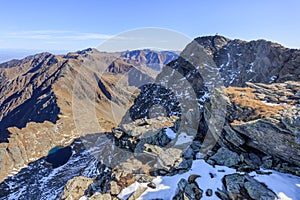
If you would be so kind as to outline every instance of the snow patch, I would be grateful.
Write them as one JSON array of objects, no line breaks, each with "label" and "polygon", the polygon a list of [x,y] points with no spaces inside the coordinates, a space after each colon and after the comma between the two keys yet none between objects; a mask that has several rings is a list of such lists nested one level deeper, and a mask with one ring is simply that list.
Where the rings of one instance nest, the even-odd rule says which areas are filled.
[{"label": "snow patch", "polygon": [[255,179],[266,184],[268,188],[275,192],[279,198],[279,199],[283,200],[287,200],[291,199],[296,200],[300,200],[300,189],[298,185],[300,185],[300,179],[299,177],[288,174],[286,174],[271,170],[263,170],[261,171],[272,172],[272,174],[268,175],[263,175],[257,174],[254,172],[250,173],[251,176],[254,176]]},{"label": "snow patch", "polygon": [[[173,176],[159,176],[155,178],[152,182],[157,185],[155,189],[149,188],[137,199],[139,200],[147,200],[160,198],[166,200],[171,200],[176,193],[177,187],[178,182],[183,178],[187,180],[189,176],[193,174],[197,174],[201,176],[195,180],[204,193],[202,199],[206,200],[213,199],[219,199],[215,194],[218,188],[223,189],[222,178],[226,175],[237,173],[235,169],[229,168],[225,166],[221,166],[217,165],[214,167],[208,164],[202,159],[200,160],[195,160],[191,168],[188,172],[181,174],[177,174]],[[273,173],[269,175],[262,175],[255,172],[250,173],[249,175],[254,177],[257,181],[265,183],[269,189],[273,190],[281,200],[287,200],[291,199],[296,200],[300,200],[299,193],[300,195],[300,178],[296,176],[285,174],[271,170],[267,170]],[[137,182],[122,190],[118,197],[122,199],[127,199],[139,186],[147,187],[147,183],[137,183]],[[205,192],[208,188],[213,190],[213,196],[209,197],[205,196]],[[266,169],[261,171],[267,171]],[[213,178],[210,176],[213,175]]]},{"label": "snow patch", "polygon": [[253,62],[249,64],[250,68],[251,69],[246,70],[247,73],[251,73],[254,72],[253,68],[254,64]]},{"label": "snow patch", "polygon": [[227,53],[227,56],[228,60],[226,64],[226,66],[229,66],[231,58],[229,53]]},{"label": "snow patch", "polygon": [[210,98],[210,93],[206,92],[205,93],[202,97],[197,100],[202,103],[203,103],[208,99]]},{"label": "snow patch", "polygon": [[270,83],[274,82],[277,78],[278,77],[274,75],[274,76],[271,77],[269,83]]},{"label": "snow patch", "polygon": [[136,191],[142,184],[141,184],[137,182],[134,183],[121,191],[121,192],[117,197],[120,199],[128,199],[132,193]]},{"label": "snow patch", "polygon": [[222,64],[219,66],[219,70],[223,68],[224,64]]},{"label": "snow patch", "polygon": [[166,130],[166,134],[168,137],[168,138],[172,139],[171,140],[176,138],[176,134],[171,128],[167,128]]},{"label": "snow patch", "polygon": [[278,106],[282,104],[270,103],[266,101],[262,101],[265,105],[272,106]]},{"label": "snow patch", "polygon": [[[235,169],[231,169],[227,167],[219,166],[216,165],[215,168],[207,163],[203,160],[195,160],[191,168],[188,172],[182,174],[178,174],[173,176],[160,176],[151,181],[156,184],[157,187],[154,189],[149,188],[137,199],[142,200],[147,200],[160,198],[166,200],[172,199],[176,192],[177,188],[177,183],[183,178],[187,180],[189,176],[193,174],[197,174],[201,176],[196,181],[201,189],[205,192],[208,188],[213,190],[213,197],[206,197],[204,193],[202,200],[203,199],[218,199],[214,192],[217,191],[217,188],[222,189],[222,180],[223,176],[229,174],[237,172]],[[213,174],[215,177],[211,178],[209,173]],[[220,170],[223,171],[223,170],[226,172],[219,172]]]},{"label": "snow patch", "polygon": [[195,138],[192,136],[186,135],[188,134],[184,132],[182,133],[178,136],[176,143],[175,144],[175,145],[179,145],[184,144],[190,142]]}]

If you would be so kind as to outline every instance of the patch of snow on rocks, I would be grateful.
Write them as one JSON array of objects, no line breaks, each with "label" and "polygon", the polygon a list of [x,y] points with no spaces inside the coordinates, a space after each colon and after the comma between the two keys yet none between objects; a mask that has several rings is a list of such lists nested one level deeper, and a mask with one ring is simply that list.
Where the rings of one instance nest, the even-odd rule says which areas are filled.
[{"label": "patch of snow on rocks", "polygon": [[251,73],[255,71],[253,69],[254,63],[253,62],[248,65],[250,65],[250,69],[246,70],[247,73]]},{"label": "patch of snow on rocks", "polygon": [[176,138],[176,134],[171,128],[167,128],[166,130],[166,134],[168,137],[168,138],[172,139],[171,140]]},{"label": "patch of snow on rocks", "polygon": [[184,144],[190,142],[195,138],[192,136],[187,135],[187,133],[183,132],[180,134],[179,135],[175,144],[175,145],[179,145]]},{"label": "patch of snow on rocks", "polygon": [[[222,178],[226,175],[237,173],[236,170],[225,166],[221,166],[217,165],[214,167],[208,164],[202,159],[199,160],[195,160],[191,168],[188,172],[171,176],[158,176],[152,181],[157,187],[154,189],[148,187],[142,195],[137,199],[142,200],[147,200],[160,198],[166,200],[171,200],[176,193],[177,187],[178,182],[183,178],[187,180],[190,175],[195,174],[202,176],[195,180],[203,191],[203,195],[202,199],[206,200],[213,199],[219,199],[215,194],[218,188],[223,189]],[[249,175],[254,177],[257,181],[265,183],[269,189],[273,190],[276,194],[281,200],[300,200],[300,177],[295,176],[281,173],[276,171],[271,170],[272,174],[268,175],[262,175],[255,172],[250,173]],[[135,182],[135,183],[126,188],[122,190],[118,197],[122,199],[126,199],[139,187],[147,187],[147,183],[139,183]],[[208,197],[204,194],[207,189],[212,189],[214,196]]]},{"label": "patch of snow on rocks", "polygon": [[226,64],[226,66],[229,66],[231,58],[230,60],[230,54],[228,52],[227,55],[228,60]]},{"label": "patch of snow on rocks", "polygon": [[254,172],[250,173],[251,176],[254,176],[255,179],[266,184],[268,187],[270,189],[276,193],[279,199],[284,200],[291,200],[289,199],[296,200],[300,200],[300,177],[295,176],[288,174],[286,174],[271,170],[262,170],[265,171],[269,171],[273,173],[269,175],[263,175],[257,174]]}]

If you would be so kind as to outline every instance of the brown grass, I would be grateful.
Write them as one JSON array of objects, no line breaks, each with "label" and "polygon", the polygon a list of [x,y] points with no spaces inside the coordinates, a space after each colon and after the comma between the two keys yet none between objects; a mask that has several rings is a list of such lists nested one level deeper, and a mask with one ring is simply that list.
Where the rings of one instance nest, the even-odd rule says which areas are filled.
[{"label": "brown grass", "polygon": [[269,117],[276,114],[280,113],[284,107],[283,105],[267,105],[260,100],[256,99],[256,95],[255,94],[256,90],[252,88],[251,88],[230,87],[225,89],[225,92],[232,102],[238,105],[243,108],[249,108],[255,112],[252,114],[256,116],[254,117]]}]

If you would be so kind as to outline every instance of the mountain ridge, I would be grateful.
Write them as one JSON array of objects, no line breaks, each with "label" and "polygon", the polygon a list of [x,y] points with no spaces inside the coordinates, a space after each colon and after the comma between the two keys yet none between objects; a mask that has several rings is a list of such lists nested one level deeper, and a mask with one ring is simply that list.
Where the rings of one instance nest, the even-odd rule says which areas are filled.
[{"label": "mountain ridge", "polygon": [[[94,91],[96,100],[98,118],[102,123],[101,127],[108,131],[115,125],[115,119],[112,113],[110,106],[112,102],[119,108],[124,107],[134,91],[138,88],[134,86],[127,86],[126,81],[130,75],[122,74],[113,75],[105,71],[112,62],[119,58],[119,54],[102,53],[93,48],[58,56],[48,53],[43,53],[28,57],[19,61],[14,65],[16,61],[4,63],[0,69],[0,88],[1,94],[0,98],[1,150],[0,154],[9,164],[3,163],[2,168],[1,179],[5,178],[6,174],[14,168],[18,168],[31,161],[47,154],[50,149],[58,145],[62,146],[70,144],[72,140],[80,135],[76,129],[72,111],[73,89],[76,80],[84,80],[87,78],[91,80],[92,86],[84,85],[87,90],[82,92]],[[134,70],[135,63],[130,63],[131,72],[140,77],[143,73],[138,70]],[[125,81],[124,88],[118,85],[114,86],[122,76]],[[84,61],[93,63],[85,72]],[[153,80],[149,75],[144,74],[148,81]],[[144,71],[148,66],[143,66]],[[39,129],[44,130],[41,134]]]},{"label": "mountain ridge", "polygon": [[[114,55],[107,56],[91,49],[67,54],[65,59],[69,59],[64,68],[59,75],[61,83],[52,85],[58,95],[54,96],[61,108],[58,114],[59,120],[54,124],[47,120],[43,124],[29,123],[24,129],[10,128],[11,136],[8,143],[0,143],[1,152],[7,163],[0,168],[8,174],[12,173],[7,168],[15,168],[16,172],[30,161],[30,167],[23,168],[22,172],[5,180],[0,186],[4,190],[10,195],[16,194],[25,199],[20,192],[26,188],[32,190],[42,198],[51,198],[51,193],[57,198],[75,195],[86,198],[104,194],[116,199],[121,190],[134,183],[151,183],[155,176],[172,175],[187,172],[191,167],[195,159],[203,159],[210,165],[224,165],[245,173],[252,172],[262,173],[260,167],[296,175],[300,174],[299,157],[300,147],[298,139],[299,113],[300,50],[293,50],[262,40],[247,42],[239,40],[232,40],[219,36],[197,38],[188,45],[178,58],[168,63],[155,78],[141,71],[130,77],[144,84],[141,88],[126,81],[125,87],[116,89],[114,86],[135,62],[128,63]],[[76,79],[75,70],[81,81],[94,80],[88,83],[97,87],[96,91],[99,120],[106,127],[100,134],[91,132],[90,135],[83,136],[76,132],[69,133],[74,127],[70,97],[70,80]],[[231,199],[238,196],[255,198],[255,194],[247,190],[251,186],[240,183],[236,186],[236,179],[246,180],[250,183],[254,183],[255,190],[273,197],[277,195],[264,185],[256,182],[248,175],[233,175],[225,177],[224,187],[212,194],[215,198],[222,196]],[[51,148],[59,145],[66,146],[71,145],[71,149],[76,152],[64,166],[52,169],[50,164],[44,164],[44,157]],[[103,114],[116,92],[115,106],[123,105],[138,87],[141,92],[135,94],[128,112],[118,124],[108,122],[112,116]],[[202,196],[203,191],[195,185],[195,176],[187,181],[179,181],[176,197],[192,199],[191,195]],[[60,67],[63,62],[63,57],[56,62],[46,55],[43,64],[35,69],[37,65],[23,73],[27,76],[47,67],[47,62]],[[92,62],[97,64],[97,68],[91,68],[84,74],[79,69],[84,58],[91,58]],[[33,174],[39,170],[37,184],[25,185],[26,174]],[[118,147],[127,151],[126,155],[115,153],[115,148],[111,145],[102,143],[109,137]],[[89,137],[98,143],[97,148],[85,149],[83,144]],[[100,158],[86,158],[86,153],[90,151],[100,152]],[[47,180],[52,180],[55,187],[43,189],[38,184],[48,185]],[[118,166],[105,167],[104,163],[111,159],[113,163],[119,161]],[[77,184],[85,186],[80,192],[73,190],[71,186]],[[54,174],[61,174],[65,182],[55,181]],[[91,125],[91,119],[81,118],[86,127]],[[144,157],[130,157],[132,152],[143,153]],[[38,141],[41,146],[31,146],[30,141]],[[70,167],[75,173],[67,174],[66,166]],[[88,106],[82,104],[83,112],[89,112]],[[14,73],[8,73],[0,77],[13,77]],[[92,166],[83,166],[85,158]],[[235,186],[243,189],[239,191],[232,190]],[[153,133],[148,137],[143,138],[144,134]],[[124,90],[128,87],[135,86],[132,90]],[[79,176],[90,177],[89,181]],[[151,190],[151,185],[142,192]],[[95,52],[99,57],[90,56]],[[53,141],[50,145],[46,137]],[[18,180],[22,181],[23,185],[18,185]],[[193,192],[187,192],[189,188],[193,188]],[[75,163],[81,163],[79,169]],[[113,70],[106,70],[109,65]],[[185,150],[185,143],[190,144]],[[48,189],[52,192],[44,193]],[[210,123],[215,123],[213,128]],[[35,181],[33,176],[30,180]],[[1,85],[1,95],[3,90]]]}]

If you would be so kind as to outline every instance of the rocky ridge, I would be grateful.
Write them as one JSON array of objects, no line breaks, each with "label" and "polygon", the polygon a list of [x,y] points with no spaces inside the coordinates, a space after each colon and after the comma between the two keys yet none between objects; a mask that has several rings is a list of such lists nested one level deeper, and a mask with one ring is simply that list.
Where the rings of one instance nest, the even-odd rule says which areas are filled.
[{"label": "rocky ridge", "polygon": [[[200,129],[197,133],[194,141],[200,141],[202,145],[201,150],[197,149],[192,155],[200,154],[209,163],[213,165],[218,164],[235,168],[241,172],[259,171],[260,167],[298,175],[300,171],[297,155],[299,155],[299,126],[298,121],[299,109],[299,50],[291,50],[274,43],[262,40],[248,42],[237,40],[232,40],[219,36],[197,38],[194,43],[189,44],[178,59],[170,63],[156,79],[157,85],[145,86],[130,110],[130,114],[134,119],[145,118],[151,118],[150,112],[154,101],[166,110],[165,115],[170,116],[175,114],[180,117],[184,117],[184,105],[179,104],[175,107],[177,99],[173,100],[171,93],[175,93],[175,98],[181,97],[181,85],[172,75],[178,73],[187,79],[195,92],[200,108],[204,107],[204,110],[200,110],[200,116],[193,122],[200,120],[199,125]],[[224,119],[224,128],[218,130],[216,135],[208,129],[208,120],[212,115],[218,119]],[[200,74],[208,77],[201,77],[197,71],[198,66],[204,66],[219,75],[213,77],[207,70]],[[164,86],[172,90],[168,94],[171,98],[164,100],[165,95],[161,95]],[[211,147],[209,151],[203,150],[205,142],[215,144],[216,139],[217,145]],[[212,106],[220,101],[224,106],[217,112]],[[223,81],[224,88],[217,83],[215,77]],[[215,80],[214,84],[205,80]],[[190,94],[186,94],[186,99],[190,98]],[[206,93],[211,93],[208,99]],[[212,93],[211,86],[215,87]]]},{"label": "rocky ridge", "polygon": [[[191,148],[187,149],[181,153],[173,153],[184,159],[204,158],[211,165],[224,165],[235,169],[240,173],[228,175],[223,178],[224,187],[214,193],[221,199],[237,199],[241,198],[256,199],[262,198],[269,199],[276,199],[278,195],[248,175],[249,172],[264,173],[261,168],[274,170],[299,175],[299,166],[297,155],[299,155],[299,127],[298,122],[299,94],[298,56],[300,51],[287,49],[277,44],[262,40],[249,42],[228,39],[220,36],[198,38],[194,40],[201,45],[189,44],[179,58],[168,65],[156,79],[157,84],[145,85],[129,111],[130,118],[125,116],[124,122],[128,122],[127,117],[135,121],[144,120],[143,125],[148,128],[145,121],[151,120],[152,116],[162,112],[150,110],[153,106],[158,104],[165,109],[164,116],[176,116],[180,118],[174,124],[176,135],[180,134],[179,128],[182,118],[186,118],[183,105],[176,103],[183,95],[187,100],[191,97],[190,93],[182,94],[181,86],[174,75],[178,73],[187,79],[194,90],[197,102],[200,108],[199,116],[195,115],[191,123],[199,122],[200,131],[195,136]],[[178,182],[178,192],[173,198],[200,199],[203,195],[202,188],[183,179]],[[131,127],[124,132],[115,134],[116,138],[123,144],[122,148],[129,148],[133,151],[140,148],[131,144],[141,140],[136,138],[128,137],[124,140],[123,135],[135,129]],[[210,132],[208,122],[211,115],[220,119],[224,118],[222,129],[217,132]],[[194,69],[201,65],[210,68],[211,72],[203,70],[208,77],[203,77]],[[217,102],[224,103],[223,112],[216,112],[212,109],[212,104]],[[159,170],[153,175],[173,175],[172,169],[165,167],[163,171]],[[267,68],[277,69],[271,72],[271,76],[265,76],[266,72],[260,70]],[[202,151],[206,141],[215,145],[207,150]],[[211,83],[206,81],[213,78],[224,81],[222,85],[215,82]],[[192,164],[188,164],[179,172],[174,173],[182,173],[190,168]],[[154,141],[158,142],[164,137],[159,133]],[[274,61],[274,55],[280,58]],[[219,77],[211,75],[217,72]],[[149,151],[156,153],[157,149]],[[213,91],[210,87],[216,87]],[[214,133],[218,133],[217,139]],[[148,148],[148,144],[142,143]],[[241,53],[245,53],[244,58]]]},{"label": "rocky ridge", "polygon": [[[55,169],[61,174],[66,167],[77,172],[71,175],[66,175],[63,183],[56,183],[56,190],[55,197],[68,199],[75,195],[88,199],[138,199],[149,188],[157,188],[153,181],[156,176],[170,176],[184,173],[189,171],[195,159],[204,159],[209,165],[224,165],[236,170],[236,173],[230,174],[223,177],[223,188],[214,191],[210,189],[206,191],[201,190],[202,185],[195,182],[199,176],[195,174],[187,179],[178,180],[178,187],[173,199],[199,199],[205,196],[216,196],[221,199],[238,199],[242,198],[251,199],[278,199],[278,194],[249,175],[249,172],[260,174],[270,173],[260,169],[271,169],[299,176],[299,117],[299,66],[298,60],[299,50],[289,50],[277,44],[261,40],[249,42],[237,40],[230,40],[221,36],[200,37],[187,46],[178,59],[168,64],[156,78],[156,83],[145,85],[131,107],[118,126],[112,129],[111,133],[101,134],[92,134],[75,141],[71,146],[75,153],[67,164]],[[4,181],[0,186],[9,195],[11,190],[17,194],[21,190],[17,184],[24,175],[34,172],[37,168],[24,168],[24,174],[20,173]],[[87,152],[92,153],[93,165],[75,167],[72,162],[84,163],[82,159]],[[42,199],[53,197],[48,193],[43,194],[38,184],[50,182],[46,179],[39,182],[34,187],[24,183],[23,188],[30,187],[37,188]],[[140,182],[143,187],[138,187],[127,195],[122,195],[125,189]],[[95,141],[94,148],[85,150],[83,141]],[[53,180],[51,165],[45,170],[38,170],[49,172],[42,175]],[[274,70],[266,76],[265,67]],[[40,161],[36,161],[31,166],[37,166]],[[88,179],[75,176],[82,176],[92,178]],[[81,188],[73,187],[80,184]],[[160,109],[153,109],[156,105]],[[39,179],[32,177],[33,181]],[[214,178],[214,174],[209,175]]]}]

